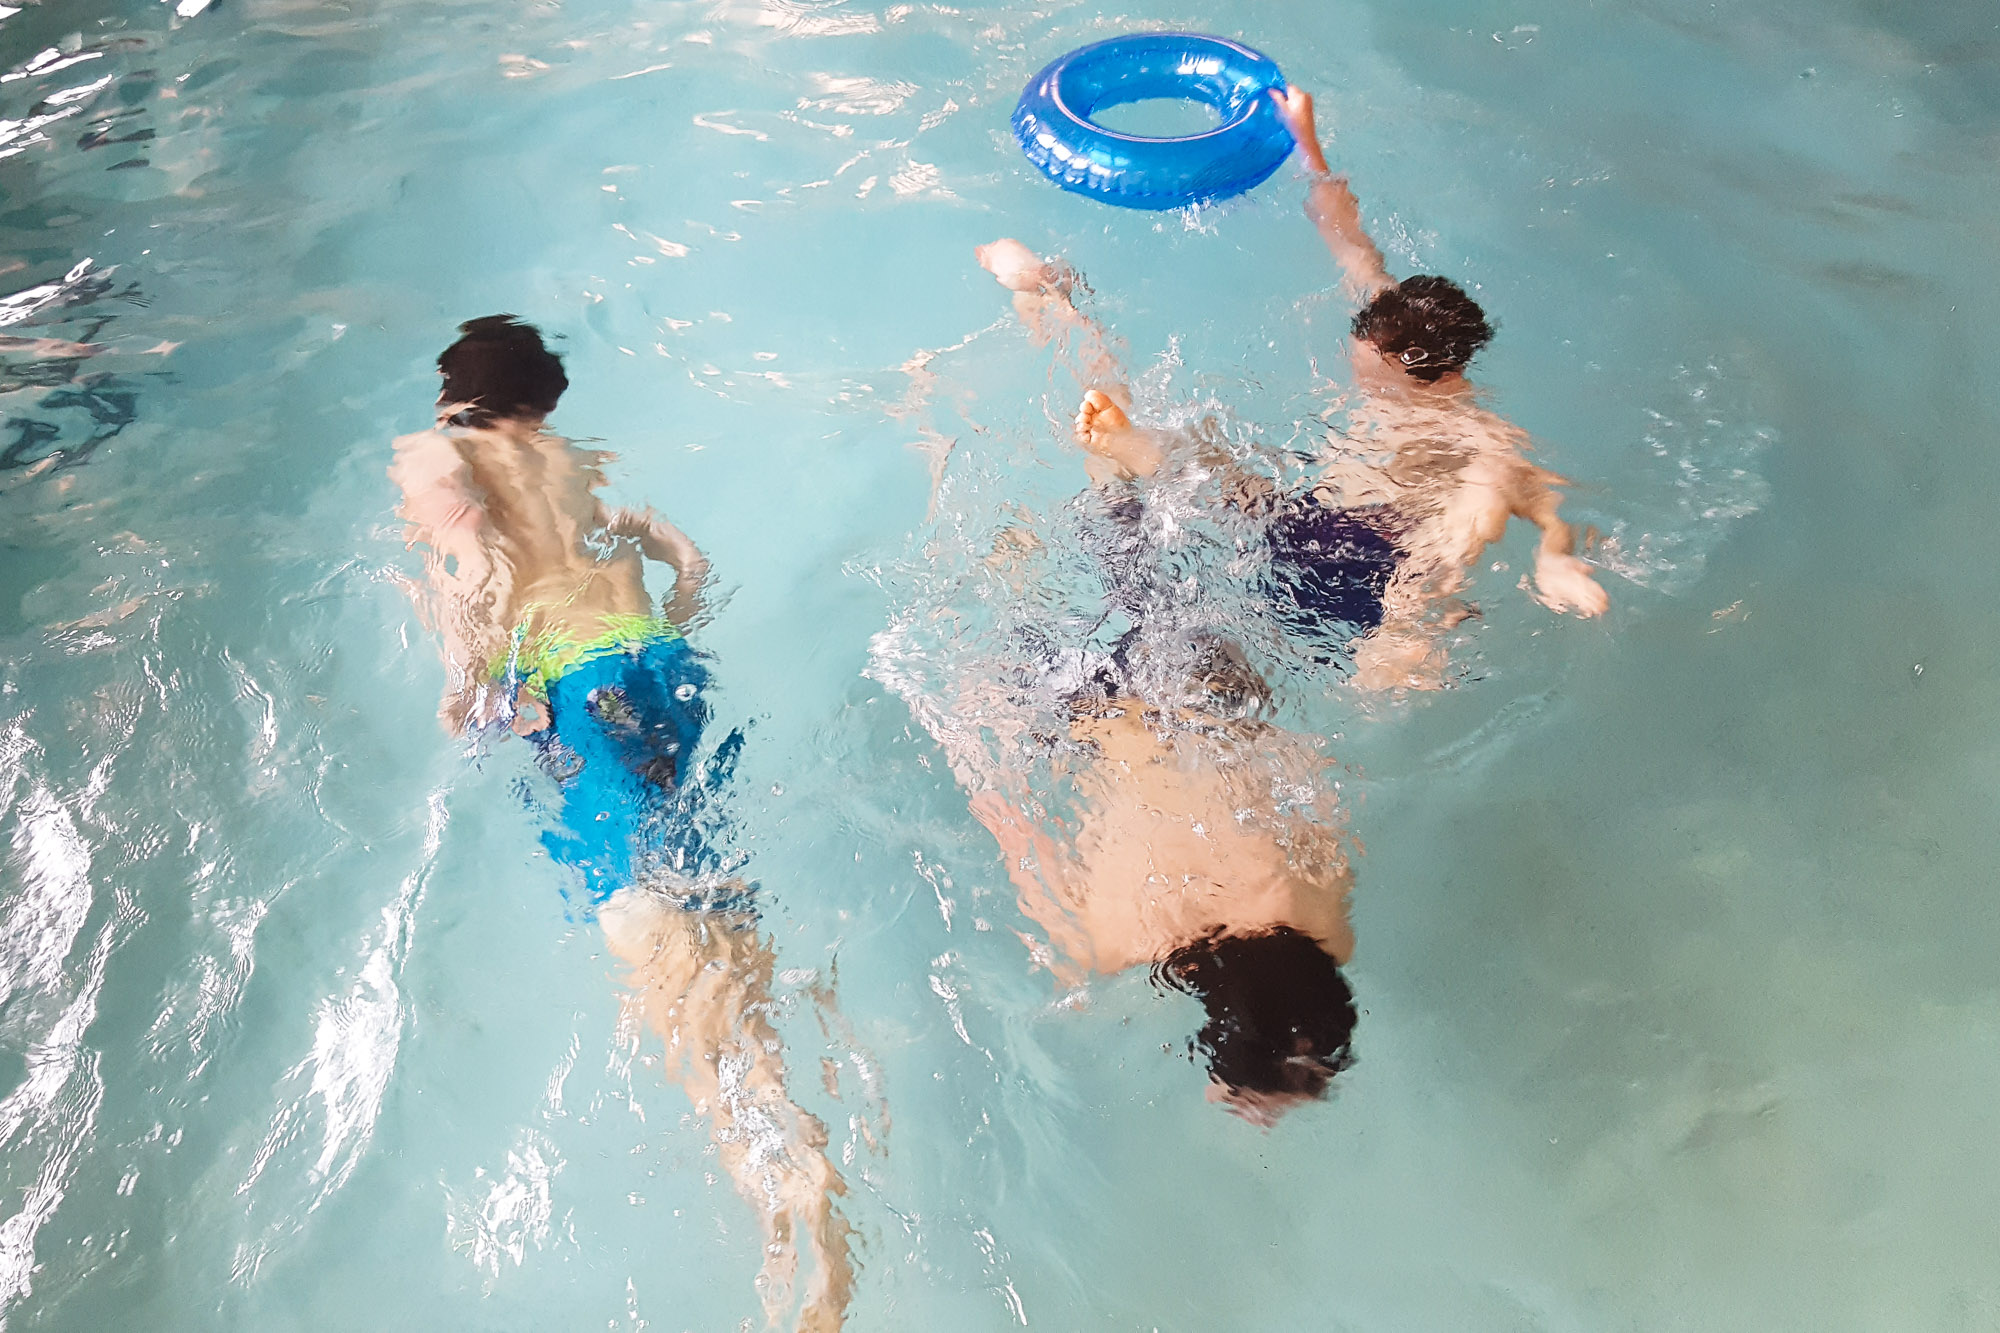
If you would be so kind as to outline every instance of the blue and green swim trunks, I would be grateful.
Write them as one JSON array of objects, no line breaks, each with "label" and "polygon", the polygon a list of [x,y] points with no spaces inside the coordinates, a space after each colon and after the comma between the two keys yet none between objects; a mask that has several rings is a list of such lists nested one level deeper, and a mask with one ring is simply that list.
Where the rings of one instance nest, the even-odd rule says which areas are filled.
[{"label": "blue and green swim trunks", "polygon": [[663,882],[687,910],[741,911],[750,909],[749,890],[735,881],[718,894],[699,887],[721,879],[721,861],[702,840],[703,808],[708,793],[726,777],[742,738],[733,732],[697,774],[696,750],[709,717],[707,669],[672,622],[660,617],[607,616],[601,636],[581,642],[547,632],[522,643],[495,669],[494,676],[547,701],[549,725],[531,735],[543,767],[556,779],[563,793],[558,827],[542,834],[551,857],[581,874],[593,904],[602,903],[619,889],[648,879]]}]

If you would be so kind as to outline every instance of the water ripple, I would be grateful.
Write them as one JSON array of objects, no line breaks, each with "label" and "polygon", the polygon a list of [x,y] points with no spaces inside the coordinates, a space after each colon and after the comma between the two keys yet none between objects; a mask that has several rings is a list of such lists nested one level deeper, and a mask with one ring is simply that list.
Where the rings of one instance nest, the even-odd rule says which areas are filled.
[{"label": "water ripple", "polygon": [[444,791],[432,792],[422,862],[402,883],[394,900],[382,910],[379,926],[362,941],[365,954],[356,977],[343,995],[323,999],[316,1014],[311,1052],[287,1071],[282,1082],[288,1091],[235,1194],[246,1197],[281,1160],[296,1169],[300,1160],[297,1148],[316,1132],[319,1139],[303,1172],[306,1202],[266,1229],[264,1241],[247,1248],[236,1261],[239,1272],[254,1273],[278,1232],[296,1227],[346,1184],[369,1144],[399,1055],[406,1018],[399,979],[413,939],[414,922],[448,818]]}]

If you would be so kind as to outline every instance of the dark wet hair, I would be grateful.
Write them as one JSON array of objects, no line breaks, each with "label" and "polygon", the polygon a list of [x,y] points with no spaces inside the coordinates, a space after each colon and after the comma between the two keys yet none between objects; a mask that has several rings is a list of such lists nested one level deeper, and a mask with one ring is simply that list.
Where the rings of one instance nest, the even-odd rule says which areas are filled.
[{"label": "dark wet hair", "polygon": [[1219,716],[1248,717],[1260,711],[1270,697],[1270,689],[1237,643],[1217,636],[1197,637],[1194,667],[1195,706]]},{"label": "dark wet hair", "polygon": [[569,384],[559,358],[547,349],[538,330],[507,313],[473,319],[459,326],[461,337],[439,356],[437,366],[443,377],[439,405],[467,404],[453,419],[455,425],[488,426],[499,420],[548,416]]},{"label": "dark wet hair", "polygon": [[1355,315],[1352,326],[1354,336],[1373,345],[1390,358],[1399,361],[1407,374],[1423,382],[1434,382],[1448,373],[1461,370],[1494,335],[1483,311],[1456,282],[1441,276],[1415,275],[1379,293]]},{"label": "dark wet hair", "polygon": [[1189,1046],[1207,1057],[1210,1076],[1228,1089],[1322,1097],[1331,1078],[1352,1063],[1351,1044],[1357,1017],[1351,992],[1332,957],[1310,937],[1288,926],[1248,935],[1213,934],[1176,950],[1155,966],[1155,982],[1200,998],[1209,1018]]},{"label": "dark wet hair", "polygon": [[1220,719],[1241,719],[1257,715],[1269,701],[1270,689],[1237,643],[1207,632],[1147,634],[1143,627],[1133,627],[1117,642],[1108,655],[1093,663],[1083,686],[1064,700],[1072,714],[1094,713],[1112,699],[1135,695],[1156,707],[1183,707]]}]

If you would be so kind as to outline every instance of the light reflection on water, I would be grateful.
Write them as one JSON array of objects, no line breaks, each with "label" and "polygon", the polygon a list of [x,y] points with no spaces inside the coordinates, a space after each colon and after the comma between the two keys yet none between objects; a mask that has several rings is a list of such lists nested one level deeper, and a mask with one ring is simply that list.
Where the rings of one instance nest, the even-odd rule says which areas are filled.
[{"label": "light reflection on water", "polygon": [[[435,651],[408,617],[386,442],[424,423],[432,358],[459,318],[511,308],[562,334],[576,389],[559,424],[618,453],[618,489],[669,511],[716,559],[721,593],[709,633],[730,716],[751,722],[738,833],[772,899],[783,1032],[803,1101],[827,1124],[862,1243],[856,1327],[1228,1327],[1241,1311],[1303,1327],[1986,1327],[1995,1304],[1991,851],[1992,649],[1984,537],[1993,491],[1992,49],[1952,7],[1889,21],[1828,0],[1745,14],[1671,3],[1590,15],[1348,7],[1257,16],[1250,37],[1319,89],[1393,266],[1465,275],[1504,324],[1480,374],[1600,531],[1616,609],[1607,629],[1551,622],[1515,591],[1527,547],[1490,552],[1458,690],[1413,705],[1372,704],[1302,671],[1280,698],[1286,724],[1327,737],[1358,838],[1363,1056],[1336,1102],[1262,1136],[1211,1111],[1179,1049],[1188,1014],[1132,977],[1070,995],[1027,969],[1012,892],[931,739],[863,672],[877,631],[918,636],[895,668],[920,704],[983,663],[990,621],[920,621],[961,595],[1005,521],[1051,522],[1079,485],[1060,440],[1075,390],[1011,329],[970,247],[1009,231],[1086,269],[1161,422],[1214,417],[1236,442],[1286,446],[1321,428],[1346,317],[1284,175],[1243,205],[1157,221],[1098,211],[1039,185],[1002,128],[1020,84],[1054,52],[1128,26],[1092,11],[851,4],[204,6],[191,2],[0,11],[0,1144],[0,1306],[22,1327],[348,1326],[362,1301],[384,1326],[731,1327],[753,1314],[759,1237],[681,1096],[620,1023],[613,969],[536,851],[513,748],[464,756],[434,729]],[[1232,33],[1251,19],[1213,7],[1173,20]]]},{"label": "light reflection on water", "polygon": [[[98,936],[80,977],[72,978],[64,967],[90,913],[90,853],[69,812],[45,787],[33,786],[19,804],[13,850],[20,879],[2,928],[9,947],[5,1000],[10,1009],[40,1011],[32,1042],[20,1056],[25,1066],[17,1085],[0,1104],[0,1141],[8,1145],[10,1163],[34,1164],[23,1176],[21,1206],[0,1225],[0,1298],[11,1303],[29,1294],[36,1233],[62,1201],[80,1153],[89,1142],[103,1095],[97,1053],[86,1048],[83,1037],[95,1017],[111,941],[110,925]],[[20,781],[18,771],[6,774],[10,790]]]}]

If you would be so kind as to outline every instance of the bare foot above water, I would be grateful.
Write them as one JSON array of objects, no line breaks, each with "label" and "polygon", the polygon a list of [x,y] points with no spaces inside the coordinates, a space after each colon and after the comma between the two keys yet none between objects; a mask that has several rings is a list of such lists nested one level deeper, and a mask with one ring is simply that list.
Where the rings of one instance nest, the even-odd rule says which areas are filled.
[{"label": "bare foot above water", "polygon": [[1109,463],[1121,478],[1149,476],[1157,472],[1163,460],[1163,450],[1151,433],[1133,425],[1123,404],[1106,391],[1093,389],[1087,392],[1079,407],[1074,426],[1076,439],[1093,458]]}]

